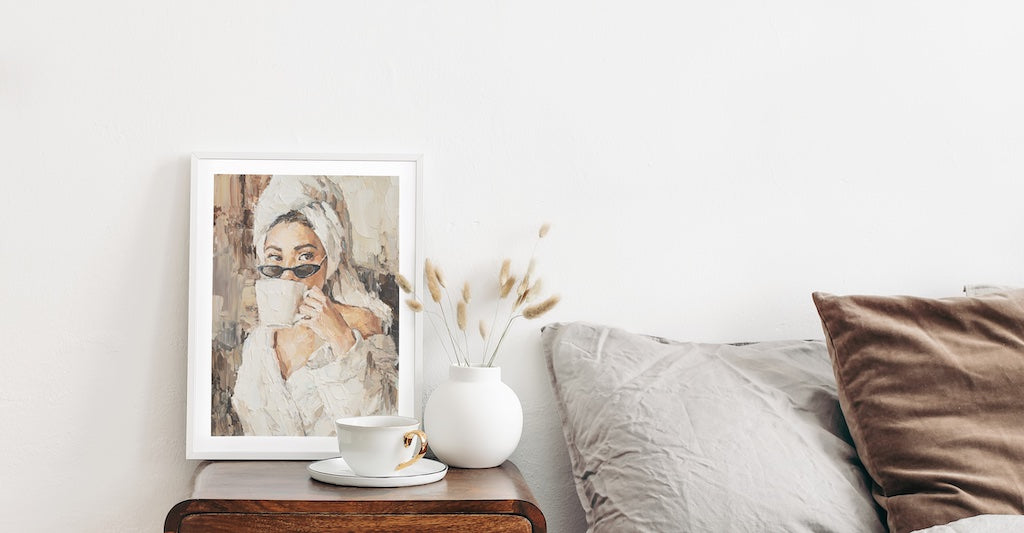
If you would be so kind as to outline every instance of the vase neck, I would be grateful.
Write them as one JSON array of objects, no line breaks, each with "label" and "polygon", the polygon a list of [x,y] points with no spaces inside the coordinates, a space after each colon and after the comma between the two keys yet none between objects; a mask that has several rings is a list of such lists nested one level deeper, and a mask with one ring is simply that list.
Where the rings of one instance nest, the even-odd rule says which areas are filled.
[{"label": "vase neck", "polygon": [[501,381],[501,371],[500,367],[490,367],[474,366],[468,367],[464,366],[452,365],[449,369],[449,379],[456,381],[478,382],[491,381]]}]

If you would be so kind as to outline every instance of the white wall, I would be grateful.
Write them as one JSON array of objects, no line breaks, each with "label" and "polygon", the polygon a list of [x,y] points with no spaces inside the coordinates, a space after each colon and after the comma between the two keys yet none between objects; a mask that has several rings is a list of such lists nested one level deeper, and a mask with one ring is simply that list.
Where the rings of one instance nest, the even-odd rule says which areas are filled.
[{"label": "white wall", "polygon": [[[5,193],[0,193],[3,367],[0,373],[0,531],[157,531],[169,506],[186,497],[195,463],[184,460],[188,228],[188,154],[193,151],[421,153],[425,156],[426,253],[446,265],[449,277],[484,277],[504,255],[528,253],[535,227],[546,219],[554,228],[538,254],[547,280],[565,299],[548,319],[601,322],[672,337],[711,341],[822,336],[808,294],[813,291],[952,295],[965,282],[1022,283],[1024,248],[1020,240],[1024,129],[1021,8],[1019,2],[885,1],[844,2],[727,0],[714,2],[472,1],[139,2],[102,0],[89,2],[5,2],[0,19],[0,139]],[[519,393],[526,411],[526,430],[515,459],[538,496],[553,532],[583,528],[533,323],[518,329],[501,361],[506,381]],[[429,390],[445,375],[446,366],[428,334],[425,380]]]}]

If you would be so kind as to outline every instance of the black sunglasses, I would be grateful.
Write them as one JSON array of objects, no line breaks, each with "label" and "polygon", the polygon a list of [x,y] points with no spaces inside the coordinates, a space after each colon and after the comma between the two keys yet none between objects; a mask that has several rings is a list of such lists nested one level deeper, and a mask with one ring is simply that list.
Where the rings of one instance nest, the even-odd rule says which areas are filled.
[{"label": "black sunglasses", "polygon": [[278,278],[283,275],[285,271],[291,271],[298,278],[302,279],[307,278],[317,273],[326,259],[326,255],[318,264],[305,264],[294,267],[285,267],[278,265],[262,265],[257,267],[258,271],[265,276],[272,278]]}]

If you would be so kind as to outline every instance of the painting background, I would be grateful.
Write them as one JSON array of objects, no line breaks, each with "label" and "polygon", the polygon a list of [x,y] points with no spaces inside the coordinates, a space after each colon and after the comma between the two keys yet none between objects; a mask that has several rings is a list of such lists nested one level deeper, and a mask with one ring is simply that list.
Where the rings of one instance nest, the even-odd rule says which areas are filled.
[{"label": "painting background", "polygon": [[[230,402],[245,339],[258,322],[254,283],[259,277],[253,243],[253,212],[260,195],[272,180],[289,176],[217,174],[214,179],[213,252],[213,313],[211,357],[211,436],[243,436],[242,428]],[[397,346],[399,335],[399,293],[394,278],[398,265],[398,177],[362,176],[331,176],[331,180],[338,184],[345,196],[351,227],[352,262],[361,281],[392,309],[394,320],[390,333]]]}]

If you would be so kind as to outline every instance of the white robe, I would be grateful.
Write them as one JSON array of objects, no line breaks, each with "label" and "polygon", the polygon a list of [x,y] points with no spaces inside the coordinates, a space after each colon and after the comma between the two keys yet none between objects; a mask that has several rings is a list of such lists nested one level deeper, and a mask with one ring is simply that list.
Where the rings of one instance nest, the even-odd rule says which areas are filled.
[{"label": "white robe", "polygon": [[341,417],[384,414],[383,380],[388,379],[378,368],[394,368],[397,353],[392,339],[386,335],[375,335],[363,340],[356,331],[357,342],[347,353],[337,358],[327,343],[316,349],[305,365],[293,372],[287,380],[283,378],[274,348],[274,330],[261,325],[255,328],[245,341],[232,399],[232,403],[246,436],[329,436],[335,434],[334,420]]}]

